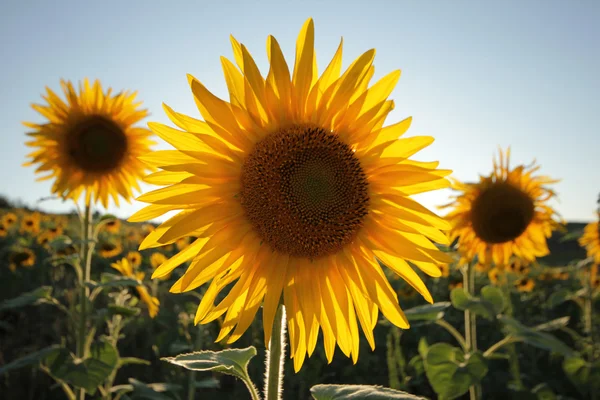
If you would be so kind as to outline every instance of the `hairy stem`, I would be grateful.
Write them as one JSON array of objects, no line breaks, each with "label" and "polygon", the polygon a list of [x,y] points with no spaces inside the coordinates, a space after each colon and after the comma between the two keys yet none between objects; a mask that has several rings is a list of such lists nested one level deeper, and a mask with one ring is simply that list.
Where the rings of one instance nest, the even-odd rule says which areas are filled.
[{"label": "hairy stem", "polygon": [[450,324],[446,321],[442,319],[441,319],[434,322],[438,325],[446,329],[457,341],[463,350],[467,350],[467,345],[465,340],[458,330],[457,330]]},{"label": "hairy stem", "polygon": [[[468,309],[464,311],[465,332],[466,352],[471,353],[477,351],[476,315]],[[472,263],[467,263],[463,272],[463,287],[467,294],[474,295],[475,293],[475,272]],[[470,400],[481,400],[481,384],[476,384],[469,387]]]},{"label": "hairy stem", "polygon": [[280,305],[276,313],[269,345],[266,362],[267,366],[265,384],[265,400],[282,400],[283,370],[285,355],[285,310],[283,305]]},{"label": "hairy stem", "polygon": [[[77,350],[76,355],[80,358],[86,358],[86,348],[85,344],[86,340],[87,314],[88,310],[86,310],[90,291],[85,283],[90,280],[91,266],[91,248],[90,244],[91,232],[91,205],[87,201],[85,208],[82,227],[81,238],[81,257],[83,269],[79,277],[80,293],[80,317],[78,329],[77,344]],[[78,396],[80,400],[85,399],[85,389],[80,389]]]}]

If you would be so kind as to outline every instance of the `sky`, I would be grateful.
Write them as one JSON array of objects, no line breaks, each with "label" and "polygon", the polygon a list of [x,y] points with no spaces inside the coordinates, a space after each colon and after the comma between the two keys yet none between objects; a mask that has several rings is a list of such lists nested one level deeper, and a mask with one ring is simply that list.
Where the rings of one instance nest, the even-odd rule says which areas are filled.
[{"label": "sky", "polygon": [[[397,105],[386,120],[391,124],[412,115],[414,121],[406,136],[431,135],[437,140],[413,158],[424,161],[440,160],[440,168],[452,169],[454,178],[468,182],[490,172],[497,148],[511,146],[511,164],[538,162],[542,166],[540,173],[562,180],[553,186],[559,198],[552,204],[567,221],[592,221],[600,188],[600,137],[598,118],[600,107],[600,0],[463,1],[354,0],[334,1],[141,1],[32,1],[4,0],[0,4],[0,120],[1,176],[0,194],[50,212],[70,211],[73,205],[56,200],[37,202],[50,194],[51,182],[35,182],[34,168],[21,167],[29,150],[24,144],[27,130],[21,121],[42,122],[43,118],[29,107],[31,103],[40,103],[45,86],[60,91],[60,78],[76,81],[97,78],[116,91],[123,89],[135,90],[152,115],[142,123],[152,121],[169,123],[162,109],[162,102],[178,111],[200,119],[185,74],[192,74],[219,97],[228,98],[219,56],[233,57],[228,35],[232,34],[250,50],[264,75],[268,70],[265,40],[270,33],[278,39],[289,64],[293,65],[296,37],[305,19],[314,17],[318,66],[321,72],[344,37],[344,68],[367,49],[376,48],[374,80],[396,69],[402,70],[401,80],[391,95]],[[449,189],[417,196],[430,209],[449,201]],[[118,208],[111,206],[107,211],[124,218],[145,204],[133,201]],[[164,142],[154,149],[168,149]]]}]

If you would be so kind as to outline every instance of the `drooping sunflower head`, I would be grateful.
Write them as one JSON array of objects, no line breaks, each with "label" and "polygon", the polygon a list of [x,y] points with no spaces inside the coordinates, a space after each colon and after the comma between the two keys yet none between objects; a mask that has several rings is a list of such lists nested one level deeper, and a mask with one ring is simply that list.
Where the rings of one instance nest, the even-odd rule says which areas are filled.
[{"label": "drooping sunflower head", "polygon": [[11,252],[9,255],[9,267],[13,272],[19,267],[32,267],[35,263],[36,259],[35,255],[33,251],[27,248],[23,248]]},{"label": "drooping sunflower head", "polygon": [[[584,230],[584,234],[579,238],[579,244],[586,248],[587,253],[588,257],[592,257],[595,263],[600,263],[600,223],[596,221],[592,222],[585,226]],[[598,216],[600,220],[600,213]]]},{"label": "drooping sunflower head", "polygon": [[97,250],[100,256],[104,258],[112,258],[117,256],[122,253],[123,249],[121,241],[106,241],[100,241],[97,246]]},{"label": "drooping sunflower head", "polygon": [[470,184],[457,182],[454,187],[461,192],[452,203],[443,207],[453,207],[446,218],[452,223],[451,240],[458,239],[458,249],[466,260],[472,260],[477,256],[480,262],[487,263],[492,262],[498,265],[507,264],[513,255],[530,262],[549,253],[546,240],[559,225],[556,212],[547,202],[556,195],[547,185],[558,182],[545,176],[533,175],[540,168],[533,163],[531,166],[519,165],[511,169],[509,165],[510,149],[505,155],[500,151],[499,163],[494,160],[494,168],[489,176],[482,176],[479,182]]},{"label": "drooping sunflower head", "polygon": [[[449,186],[449,170],[437,170],[438,162],[419,162],[409,158],[434,140],[424,136],[400,138],[409,128],[411,118],[384,127],[385,120],[395,103],[388,98],[399,78],[400,71],[391,72],[372,86],[374,50],[368,50],[342,72],[342,44],[320,76],[316,64],[313,21],[309,19],[302,28],[296,45],[296,58],[291,73],[277,41],[271,35],[266,42],[270,68],[265,79],[245,46],[231,38],[236,63],[221,58],[229,94],[229,102],[215,96],[195,78],[189,77],[190,88],[204,121],[180,114],[165,106],[166,113],[179,130],[154,122],[148,126],[177,150],[156,151],[140,158],[161,170],[148,176],[145,181],[164,186],[137,199],[151,204],[131,217],[130,222],[141,222],[174,210],[180,211],[149,234],[139,249],[170,245],[190,236],[194,240],[155,270],[153,278],[164,277],[187,260],[193,260],[185,273],[170,290],[175,293],[189,291],[211,281],[197,311],[195,322],[207,323],[225,314],[218,340],[228,337],[228,344],[238,339],[249,326],[262,304],[265,341],[268,347],[274,317],[282,297],[286,308],[288,330],[296,371],[314,350],[322,329],[327,359],[332,360],[336,342],[344,354],[357,361],[359,344],[358,323],[373,348],[373,331],[379,310],[394,324],[405,329],[409,326],[379,262],[392,269],[430,302],[431,296],[413,266],[436,278],[442,274],[437,265],[453,261],[432,242],[448,244],[447,236],[440,231],[449,229],[449,224],[409,197],[414,194]],[[215,297],[232,283],[229,294],[215,306]]]},{"label": "drooping sunflower head", "polygon": [[115,218],[107,222],[103,225],[103,229],[106,231],[114,234],[118,233],[121,228],[121,224],[120,220]]},{"label": "drooping sunflower head", "polygon": [[113,95],[110,87],[105,93],[97,79],[92,85],[87,79],[80,84],[78,93],[71,82],[62,80],[61,85],[66,97],[66,103],[48,87],[46,97],[47,105],[35,105],[31,106],[48,120],[44,124],[23,123],[34,131],[28,133],[33,139],[25,144],[36,149],[28,155],[29,160],[24,166],[40,164],[35,172],[47,173],[38,180],[54,179],[52,192],[64,198],[78,199],[82,191],[86,191],[86,201],[99,201],[106,207],[111,197],[118,206],[120,194],[127,202],[131,199],[133,189],[139,190],[138,181],[149,168],[136,157],[148,151],[153,143],[149,138],[151,132],[145,128],[133,127],[136,123],[147,116],[147,111],[138,108],[140,103],[135,101],[136,93],[122,92]]}]

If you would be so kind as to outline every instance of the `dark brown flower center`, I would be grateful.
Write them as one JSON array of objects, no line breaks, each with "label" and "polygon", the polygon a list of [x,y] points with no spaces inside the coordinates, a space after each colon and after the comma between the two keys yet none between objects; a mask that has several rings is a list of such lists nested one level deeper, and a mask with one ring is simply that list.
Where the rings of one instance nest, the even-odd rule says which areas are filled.
[{"label": "dark brown flower center", "polygon": [[27,262],[31,257],[31,253],[27,252],[22,251],[22,252],[13,253],[10,258],[13,263],[17,265],[21,265]]},{"label": "dark brown flower center", "polygon": [[515,187],[507,183],[497,183],[481,192],[473,203],[471,211],[472,226],[477,236],[485,242],[493,244],[511,241],[519,237],[526,229],[534,217],[534,202],[527,194]]},{"label": "dark brown flower center", "polygon": [[68,152],[74,163],[80,168],[86,172],[110,172],[120,165],[127,151],[127,138],[122,128],[114,122],[102,116],[94,115],[86,118],[80,122],[69,132],[68,143]]},{"label": "dark brown flower center", "polygon": [[352,241],[368,212],[369,201],[367,180],[359,161],[350,147],[340,141],[336,135],[318,127],[303,125],[295,125],[272,133],[256,145],[244,164],[241,177],[241,202],[249,219],[261,238],[275,250],[291,256],[314,259],[334,253]]}]

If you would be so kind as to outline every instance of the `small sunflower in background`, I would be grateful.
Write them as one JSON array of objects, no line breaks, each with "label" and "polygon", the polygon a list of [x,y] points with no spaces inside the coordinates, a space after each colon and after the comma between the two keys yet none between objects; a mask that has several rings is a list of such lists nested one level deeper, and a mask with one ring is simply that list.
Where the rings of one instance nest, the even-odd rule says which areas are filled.
[{"label": "small sunflower in background", "polygon": [[[153,270],[156,270],[161,265],[169,259],[162,253],[160,252],[153,252],[150,258],[150,264]],[[158,279],[164,280],[168,280],[170,278],[171,274],[169,274],[165,276]]]},{"label": "small sunflower in background", "polygon": [[505,271],[513,274],[521,276],[528,275],[530,271],[529,263],[528,263],[523,260],[514,258],[505,268]]},{"label": "small sunflower in background", "polygon": [[40,230],[40,213],[32,213],[24,216],[21,220],[20,233],[28,233],[32,235],[37,234]]},{"label": "small sunflower in background", "polygon": [[12,212],[8,212],[2,216],[1,222],[6,229],[10,229],[18,220],[18,218],[16,214]]},{"label": "small sunflower in background", "polygon": [[66,99],[66,103],[52,89],[46,88],[46,105],[35,104],[31,106],[48,120],[44,123],[39,124],[27,122],[23,124],[34,131],[27,134],[34,139],[25,144],[36,149],[28,155],[28,161],[23,166],[39,165],[35,172],[46,174],[37,180],[53,180],[52,192],[61,197],[77,200],[82,192],[86,191],[86,203],[100,201],[106,208],[111,197],[118,206],[120,196],[127,201],[131,199],[133,189],[140,190],[138,182],[149,168],[136,157],[147,152],[154,143],[149,138],[151,133],[148,129],[133,126],[147,116],[147,111],[138,108],[141,103],[135,101],[136,93],[122,92],[113,95],[110,87],[105,93],[98,79],[91,84],[85,79],[77,91],[70,81],[61,80],[61,85]]},{"label": "small sunflower in background", "polygon": [[454,280],[450,282],[449,281],[448,287],[449,291],[451,291],[456,288],[463,288],[463,281],[461,280]]},{"label": "small sunflower in background", "polygon": [[34,252],[31,250],[26,248],[22,248],[11,252],[9,255],[9,269],[14,272],[20,267],[30,267],[34,266],[36,259]]},{"label": "small sunflower in background", "polygon": [[127,259],[131,265],[134,269],[139,267],[141,265],[142,261],[142,255],[137,251],[130,251],[126,256]]},{"label": "small sunflower in background", "polygon": [[441,277],[448,277],[450,273],[450,268],[448,264],[440,264],[438,266],[441,272],[440,278]]},{"label": "small sunflower in background", "polygon": [[114,218],[104,224],[102,227],[103,230],[110,233],[115,234],[119,233],[119,232],[121,228],[121,223],[119,219]]},{"label": "small sunflower in background", "polygon": [[532,279],[528,277],[524,277],[517,280],[513,283],[519,292],[532,292],[535,287],[535,281]]},{"label": "small sunflower in background", "polygon": [[59,225],[55,225],[47,229],[47,232],[55,238],[63,234],[64,233],[64,229],[63,226]]},{"label": "small sunflower in background", "polygon": [[[583,235],[579,239],[579,244],[585,248],[587,252],[587,257],[592,257],[595,263],[600,263],[600,224],[597,220],[585,226]],[[600,212],[597,217],[600,218]]]},{"label": "small sunflower in background", "polygon": [[120,241],[102,241],[97,245],[96,249],[99,255],[104,258],[112,258],[117,256],[122,253],[123,249],[122,245]]},{"label": "small sunflower in background", "polygon": [[0,238],[2,237],[6,237],[8,234],[8,230],[4,223],[0,223]]},{"label": "small sunflower in background", "polygon": [[37,243],[42,246],[45,247],[56,237],[53,234],[48,231],[44,231],[39,234],[36,239]]},{"label": "small sunflower in background", "polygon": [[529,166],[519,165],[511,169],[509,165],[510,149],[504,154],[500,150],[499,161],[493,160],[493,172],[488,176],[481,176],[479,183],[455,183],[455,189],[461,192],[452,203],[441,208],[453,208],[446,217],[452,225],[451,240],[458,239],[458,249],[465,260],[472,260],[477,256],[480,262],[499,265],[508,263],[512,256],[531,262],[537,258],[548,254],[547,239],[560,224],[554,209],[547,204],[556,195],[547,185],[558,182],[546,176],[534,175],[540,168],[534,162]]},{"label": "small sunflower in background", "polygon": [[491,284],[496,286],[501,285],[506,282],[506,278],[503,270],[502,270],[498,268],[493,268],[488,271],[488,277],[489,279]]},{"label": "small sunflower in background", "polygon": [[[233,343],[247,330],[261,305],[265,338],[267,347],[281,296],[285,305],[291,354],[297,372],[307,356],[311,357],[322,329],[326,356],[331,363],[336,344],[346,356],[358,361],[359,323],[371,348],[375,346],[373,332],[379,310],[393,324],[404,329],[410,326],[379,263],[393,270],[429,302],[434,300],[413,266],[434,278],[442,275],[438,265],[454,261],[434,244],[449,245],[447,236],[441,232],[450,228],[447,222],[410,197],[415,194],[448,187],[450,170],[438,169],[439,162],[413,161],[412,156],[435,140],[430,136],[403,137],[411,123],[411,117],[390,125],[384,124],[395,103],[388,99],[401,75],[395,70],[370,86],[374,71],[374,49],[368,50],[342,71],[342,43],[320,77],[316,65],[314,23],[310,18],[303,26],[296,42],[296,58],[291,72],[278,43],[272,35],[266,39],[270,69],[264,78],[246,47],[231,37],[235,63],[221,57],[230,101],[217,98],[196,77],[187,77],[202,120],[178,113],[165,105],[164,110],[179,130],[159,123],[148,124],[152,131],[176,149],[152,152],[140,158],[160,170],[144,180],[166,187],[142,195],[137,200],[151,204],[130,217],[131,222],[147,221],[174,210],[177,214],[156,228],[141,244],[140,249],[164,246],[193,235],[194,241],[154,271],[153,278],[164,277],[184,262],[193,260],[185,273],[170,290],[175,293],[193,290],[211,281],[197,311],[195,322],[205,323],[224,318],[218,339]],[[234,284],[228,295],[215,306],[215,298],[230,284]]]},{"label": "small sunflower in background", "polygon": [[482,273],[487,273],[491,267],[491,265],[490,264],[486,264],[479,262],[478,261],[475,265],[475,270]]},{"label": "small sunflower in background", "polygon": [[[158,314],[160,302],[159,302],[158,298],[151,296],[146,287],[141,283],[135,287],[140,298],[147,306],[150,317],[153,318]],[[136,279],[142,283],[146,273],[139,271],[134,271],[134,267],[129,262],[127,258],[124,258],[110,265],[111,267],[117,270],[125,277]]]}]

